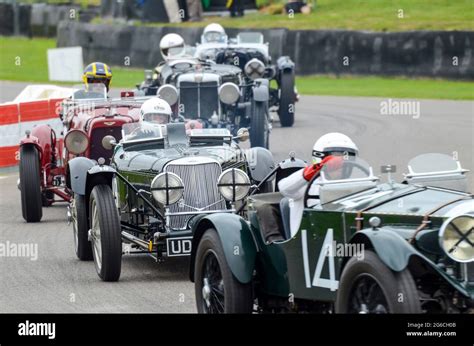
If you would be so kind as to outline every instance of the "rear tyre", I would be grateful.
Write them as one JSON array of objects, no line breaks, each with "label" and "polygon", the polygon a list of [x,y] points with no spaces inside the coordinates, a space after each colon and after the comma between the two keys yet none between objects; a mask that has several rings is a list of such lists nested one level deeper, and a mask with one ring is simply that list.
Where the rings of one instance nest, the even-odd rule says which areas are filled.
[{"label": "rear tyre", "polygon": [[121,270],[122,247],[120,222],[119,217],[111,189],[108,185],[96,185],[93,189],[90,198],[90,213],[89,213],[91,228],[91,238],[93,258],[97,274],[104,281],[119,281]]},{"label": "rear tyre", "polygon": [[86,197],[75,193],[73,202],[74,204],[72,209],[73,215],[73,228],[75,251],[77,256],[79,260],[84,261],[89,261],[93,259],[91,242],[88,239],[88,232],[89,228],[87,214]]},{"label": "rear tyre", "polygon": [[241,284],[233,275],[227,263],[220,239],[216,231],[211,228],[206,231],[200,240],[196,254],[195,269],[195,292],[197,308],[198,312],[211,314],[220,313],[251,313],[253,305],[252,292],[252,284]]},{"label": "rear tyre", "polygon": [[30,145],[28,146],[22,146],[20,150],[20,163],[19,168],[22,212],[22,215],[26,222],[39,222],[42,217],[42,206],[41,183],[41,175],[38,149]]},{"label": "rear tyre", "polygon": [[411,274],[408,269],[398,272],[393,271],[385,265],[373,251],[366,250],[364,256],[364,260],[359,260],[355,257],[351,258],[348,262],[342,274],[335,307],[337,313],[357,313],[361,314],[374,313],[421,313],[420,303],[415,283]]},{"label": "rear tyre", "polygon": [[280,85],[280,96],[278,112],[279,117],[280,121],[282,127],[289,127],[293,126],[294,122],[295,100],[295,78],[293,72],[282,72],[281,76]]},{"label": "rear tyre", "polygon": [[254,101],[252,107],[251,124],[249,132],[250,132],[250,137],[251,147],[262,147],[268,149],[269,147],[269,134],[268,111],[267,102],[258,102]]}]

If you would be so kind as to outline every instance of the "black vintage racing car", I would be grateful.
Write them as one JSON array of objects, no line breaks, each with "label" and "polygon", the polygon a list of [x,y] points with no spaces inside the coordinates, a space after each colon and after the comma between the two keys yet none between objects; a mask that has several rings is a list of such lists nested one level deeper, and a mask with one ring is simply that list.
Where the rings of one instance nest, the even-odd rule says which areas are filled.
[{"label": "black vintage racing car", "polygon": [[[466,171],[448,155],[426,154],[411,160],[405,183],[400,184],[390,180],[381,184],[367,163],[360,159],[348,160],[337,170],[324,169],[307,185],[301,224],[295,232],[290,232],[291,203],[282,203],[283,197],[279,192],[256,195],[247,198],[247,217],[227,214],[214,214],[203,217],[193,225],[193,239],[190,274],[195,286],[197,310],[204,313],[295,312],[344,313],[474,313],[474,196],[466,191]],[[313,187],[319,187],[319,194],[313,193]]]},{"label": "black vintage racing car", "polygon": [[[96,162],[84,157],[77,157],[68,162],[69,171],[67,185],[74,194],[71,211],[76,253],[80,260],[94,259],[96,270],[100,278],[105,281],[116,281],[120,278],[122,253],[146,253],[158,260],[168,256],[190,256],[192,235],[191,226],[197,216],[220,212],[233,213],[247,194],[251,186],[260,183],[274,166],[271,153],[263,147],[242,151],[236,141],[248,140],[248,131],[242,127],[235,139],[227,129],[202,129],[186,130],[184,122],[158,126],[145,126],[143,122],[123,125],[123,140],[118,144],[112,136],[104,137],[103,146],[109,150],[114,147],[114,152],[110,165],[105,165],[105,158],[101,158]],[[262,192],[269,188],[262,185]]]},{"label": "black vintage racing car", "polygon": [[245,127],[249,129],[251,146],[269,148],[269,138],[272,126],[269,114],[269,81],[264,78],[247,78],[239,67],[219,64],[209,61],[204,61],[190,57],[171,60],[160,66],[160,73],[157,79],[152,79],[152,75],[146,73],[145,80],[138,87],[140,92],[145,95],[157,95],[167,101],[172,107],[175,117],[198,120],[204,128],[227,128],[234,136],[240,128]]}]

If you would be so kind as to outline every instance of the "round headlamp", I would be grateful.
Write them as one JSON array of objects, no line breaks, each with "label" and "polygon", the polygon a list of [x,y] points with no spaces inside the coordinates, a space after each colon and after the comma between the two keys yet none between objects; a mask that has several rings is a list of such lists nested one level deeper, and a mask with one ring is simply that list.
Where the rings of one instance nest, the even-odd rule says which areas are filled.
[{"label": "round headlamp", "polygon": [[89,139],[86,133],[80,130],[70,130],[66,135],[64,140],[65,146],[70,153],[77,155],[81,154],[86,151],[89,145]]},{"label": "round headlamp", "polygon": [[439,233],[439,240],[441,248],[443,249],[447,256],[457,262],[469,262],[474,261],[474,215],[461,215],[459,216],[451,217],[442,224]]},{"label": "round headlamp", "polygon": [[250,180],[247,174],[241,170],[234,168],[225,170],[219,177],[218,182],[218,187],[221,194],[226,200],[234,202],[242,199],[246,197],[250,189]]},{"label": "round headlamp", "polygon": [[228,83],[225,83],[220,86],[218,91],[220,100],[224,103],[227,104],[233,104],[237,102],[239,100],[240,96],[240,92],[239,87],[235,84],[230,82],[226,82]]},{"label": "round headlamp", "polygon": [[245,74],[250,78],[253,80],[259,78],[263,77],[263,76],[265,72],[265,66],[262,61],[259,60],[255,58],[247,62],[247,63],[244,68]]},{"label": "round headlamp", "polygon": [[167,84],[160,86],[157,92],[157,96],[164,100],[171,106],[172,106],[178,102],[178,98],[179,96],[177,88],[175,86],[168,84]]},{"label": "round headlamp", "polygon": [[151,192],[154,199],[159,203],[165,205],[170,205],[175,203],[179,201],[183,195],[184,189],[184,185],[180,177],[173,173],[169,172],[165,172],[157,175],[153,180],[151,184]]}]

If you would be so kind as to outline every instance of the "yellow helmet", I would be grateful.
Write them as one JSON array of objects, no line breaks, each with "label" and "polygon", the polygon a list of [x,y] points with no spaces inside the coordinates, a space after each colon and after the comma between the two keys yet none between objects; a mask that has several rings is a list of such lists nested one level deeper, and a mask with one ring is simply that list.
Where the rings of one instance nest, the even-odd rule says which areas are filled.
[{"label": "yellow helmet", "polygon": [[108,92],[112,77],[112,71],[110,67],[106,64],[101,62],[93,62],[86,67],[84,71],[83,77],[83,81],[87,88],[89,84],[99,83],[103,83],[106,87]]}]

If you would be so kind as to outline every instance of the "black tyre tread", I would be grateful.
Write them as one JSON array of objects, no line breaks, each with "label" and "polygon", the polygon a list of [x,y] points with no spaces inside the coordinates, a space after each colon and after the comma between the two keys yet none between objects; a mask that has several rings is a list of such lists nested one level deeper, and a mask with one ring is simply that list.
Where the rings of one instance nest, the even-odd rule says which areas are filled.
[{"label": "black tyre tread", "polygon": [[39,222],[42,217],[42,205],[41,184],[40,167],[38,150],[33,146],[22,146],[20,150],[20,165],[19,169],[21,193],[22,215],[26,222]]},{"label": "black tyre tread", "polygon": [[80,261],[89,261],[93,259],[91,242],[88,240],[88,236],[89,224],[87,214],[86,197],[75,193],[74,198],[74,202],[76,210],[77,226],[78,238],[78,242],[76,250],[76,254]]},{"label": "black tyre tread", "polygon": [[[282,72],[281,77],[280,86],[281,90],[280,99],[280,105],[278,110],[278,114],[280,119],[280,123],[282,127],[289,127],[293,126],[294,122],[294,105],[295,101],[294,88],[294,73]],[[293,104],[293,112],[289,112],[289,105]]]},{"label": "black tyre tread", "polygon": [[[99,222],[101,233],[102,259],[102,264],[101,271],[97,273],[101,279],[105,281],[118,281],[121,273],[121,267],[122,247],[119,217],[111,189],[108,185],[96,185],[93,189],[91,195],[91,200],[95,199],[99,212]],[[90,217],[92,217],[92,212],[89,213]]]},{"label": "black tyre tread", "polygon": [[204,312],[201,305],[202,299],[202,275],[201,271],[203,256],[207,249],[211,248],[216,254],[224,282],[225,298],[225,313],[251,313],[253,305],[252,292],[252,287],[251,283],[247,284],[240,283],[233,275],[227,263],[225,256],[218,233],[215,229],[210,228],[206,231],[200,240],[196,254],[195,269],[195,287],[196,301],[199,314]]},{"label": "black tyre tread", "polygon": [[[347,313],[347,303],[352,286],[349,284],[353,282],[352,279],[362,272],[366,272],[373,275],[379,282],[385,294],[391,313],[421,313],[421,309],[416,286],[412,276],[410,272],[407,268],[400,272],[394,272],[383,263],[375,252],[370,250],[365,250],[364,260],[359,260],[355,257],[351,258],[346,265],[341,276],[339,289],[335,306],[336,308],[336,313]],[[398,295],[402,292],[404,299],[403,303],[398,302]]]},{"label": "black tyre tread", "polygon": [[269,143],[268,132],[265,130],[266,116],[265,102],[254,102],[252,108],[253,108],[251,121],[250,136],[251,147],[263,147],[268,149]]}]

